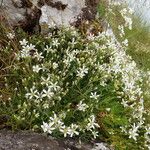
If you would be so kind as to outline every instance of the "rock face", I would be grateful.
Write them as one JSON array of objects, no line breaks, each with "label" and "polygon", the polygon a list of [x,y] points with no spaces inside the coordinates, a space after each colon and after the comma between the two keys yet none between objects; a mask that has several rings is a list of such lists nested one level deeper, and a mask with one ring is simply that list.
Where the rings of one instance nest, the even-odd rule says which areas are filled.
[{"label": "rock face", "polygon": [[57,26],[62,25],[68,26],[69,25],[79,26],[80,25],[82,21],[87,20],[91,21],[95,18],[96,14],[96,7],[99,1],[100,0],[0,0],[0,21],[5,20],[3,19],[7,20],[7,23],[14,27],[18,27],[18,26],[22,27],[25,31],[30,32],[40,30],[40,26],[44,24],[49,24],[47,25],[51,27],[55,25]]},{"label": "rock face", "polygon": [[0,130],[0,150],[110,150],[105,143],[89,144],[83,143],[79,144],[79,142],[70,139],[58,140],[49,137],[49,138],[43,135],[40,135],[40,134],[27,131],[22,132],[18,131],[19,132],[13,132],[5,130]]},{"label": "rock face", "polygon": [[46,22],[49,26],[53,26],[55,23],[58,26],[63,24],[64,26],[69,25],[69,24],[74,22],[79,14],[81,13],[83,7],[84,9],[85,5],[85,0],[79,0],[81,1],[73,0],[62,0],[58,1],[56,0],[52,3],[53,2],[47,3],[41,7],[42,14],[40,19],[40,23]]},{"label": "rock face", "polygon": [[5,19],[10,26],[16,27],[20,26],[22,28],[26,31],[28,32],[32,32],[34,29],[35,31],[39,24],[40,23],[38,23],[41,15],[41,11],[28,0],[0,0],[1,5],[0,10],[0,16],[1,20],[2,18]]}]

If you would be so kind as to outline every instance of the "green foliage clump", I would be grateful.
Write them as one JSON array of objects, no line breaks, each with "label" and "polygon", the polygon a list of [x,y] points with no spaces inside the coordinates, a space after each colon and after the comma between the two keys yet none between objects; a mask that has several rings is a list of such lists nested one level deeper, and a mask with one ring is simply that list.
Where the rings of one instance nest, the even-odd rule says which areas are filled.
[{"label": "green foliage clump", "polygon": [[[139,114],[138,108],[143,107],[142,100],[138,100],[140,94],[138,90],[141,80],[139,72],[134,63],[124,52],[117,48],[118,47],[114,38],[107,32],[100,33],[96,36],[91,36],[83,37],[76,29],[60,28],[61,29],[53,28],[47,37],[41,35],[28,37],[26,34],[18,33],[13,37],[10,32],[8,36],[10,40],[7,47],[3,47],[3,51],[14,51],[14,61],[10,71],[11,76],[6,77],[7,89],[12,92],[10,98],[5,101],[1,101],[1,113],[9,115],[11,119],[8,123],[14,129],[31,129],[37,131],[42,130],[47,133],[57,137],[78,136],[82,139],[91,140],[89,139],[98,137],[102,139],[107,138],[111,136],[113,138],[114,134],[118,134],[121,136],[128,136],[123,134],[120,127],[124,130],[128,130],[132,132],[132,124],[133,122],[143,118],[135,118]],[[15,52],[12,47],[11,43],[16,42],[17,48]],[[129,87],[129,82],[131,78],[132,80],[134,87]],[[134,138],[136,141],[137,135],[129,135],[130,138]],[[128,69],[128,65],[134,68],[134,72]],[[134,73],[137,73],[137,78],[134,77]]]},{"label": "green foliage clump", "polygon": [[[111,6],[105,7],[105,4],[99,4],[100,16],[101,20],[105,16],[113,15],[117,12],[116,18],[121,18],[118,26],[114,28],[115,24],[113,21],[108,19],[118,38],[118,42],[110,29],[97,33],[96,36],[91,34],[86,35],[73,28],[51,28],[47,36],[41,35],[28,35],[21,31],[16,32],[5,30],[2,35],[1,45],[2,42],[1,56],[3,65],[2,70],[6,70],[2,77],[6,81],[0,92],[2,95],[0,98],[0,114],[8,116],[10,119],[6,122],[5,126],[9,126],[13,129],[30,129],[36,131],[42,131],[55,137],[78,137],[84,140],[89,140],[96,138],[109,142],[117,150],[129,149],[136,150],[147,149],[149,142],[149,124],[145,114],[143,86],[143,75],[136,65],[135,61],[126,53],[130,47],[130,42],[126,38],[126,32],[132,32],[132,20],[124,7],[120,13],[115,8],[115,13],[113,13],[114,5],[112,10]],[[108,8],[111,13],[106,14]]]}]

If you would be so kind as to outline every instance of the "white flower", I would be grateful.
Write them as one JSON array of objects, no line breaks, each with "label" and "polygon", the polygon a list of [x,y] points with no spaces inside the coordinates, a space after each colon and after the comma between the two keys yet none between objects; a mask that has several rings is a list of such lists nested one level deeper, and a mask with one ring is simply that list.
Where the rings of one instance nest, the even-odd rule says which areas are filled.
[{"label": "white flower", "polygon": [[54,83],[50,82],[49,88],[51,88],[55,91],[56,91],[61,88],[60,87],[60,86],[57,85],[57,82]]},{"label": "white flower", "polygon": [[53,44],[52,42],[53,46],[54,46],[58,47],[60,44],[58,41],[58,39],[53,39]]},{"label": "white flower", "polygon": [[121,131],[122,132],[127,134],[127,130],[126,127],[122,126],[120,127]]},{"label": "white flower", "polygon": [[59,114],[59,118],[64,119],[66,118],[66,112],[61,112],[63,113]]},{"label": "white flower", "polygon": [[139,135],[137,132],[137,131],[139,127],[140,126],[135,126],[135,122],[132,127],[129,131],[129,138],[133,138],[136,142],[137,138],[138,134]]},{"label": "white flower", "polygon": [[47,45],[46,46],[44,49],[44,51],[48,52],[49,53],[52,49],[52,47]]},{"label": "white flower", "polygon": [[36,96],[37,100],[38,100],[37,103],[38,103],[43,100],[43,98],[42,93],[38,92]]},{"label": "white flower", "polygon": [[44,102],[43,107],[44,109],[48,109],[49,108],[49,104],[45,103]]},{"label": "white flower", "polygon": [[83,68],[79,68],[79,70],[77,72],[77,76],[81,78],[83,78],[88,72],[88,68],[85,68],[85,66],[81,67]]},{"label": "white flower", "polygon": [[107,45],[109,49],[116,49],[116,45],[117,46],[114,42],[114,40],[110,39],[108,40],[107,41]]},{"label": "white flower", "polygon": [[46,77],[48,78],[41,77],[41,81],[42,79],[41,83],[42,85],[46,85],[47,86],[51,83],[50,78],[50,76]]},{"label": "white flower", "polygon": [[79,129],[78,128],[78,125],[74,124],[71,124],[71,126],[68,130],[68,134],[71,136],[69,137],[73,137],[74,133],[76,135],[79,135],[79,132],[75,130]]},{"label": "white flower", "polygon": [[67,58],[69,58],[69,62],[73,61],[75,58],[73,51],[72,53],[67,53]]},{"label": "white flower", "polygon": [[91,115],[89,119],[88,117],[88,123],[86,127],[86,129],[89,131],[93,131],[91,130],[96,128],[94,127],[99,127],[99,126],[95,121],[95,116],[93,115]]},{"label": "white flower", "polygon": [[23,58],[30,57],[30,54],[28,50],[24,49],[22,49],[20,53],[20,57]]},{"label": "white flower", "polygon": [[58,124],[55,124],[55,127],[59,129],[63,128],[61,127],[64,126],[64,123],[60,120],[56,123]]},{"label": "white flower", "polygon": [[58,64],[54,62],[53,65],[53,69],[54,69],[58,68]]},{"label": "white flower", "polygon": [[47,44],[45,49],[44,47],[44,51],[47,51],[45,52],[49,53],[52,52],[50,53],[55,53],[56,51],[57,50],[51,47],[53,46],[49,46]]},{"label": "white flower", "polygon": [[134,10],[133,9],[129,7],[128,9],[130,10],[128,12],[131,14],[135,13],[134,12]]},{"label": "white flower", "polygon": [[19,41],[20,45],[22,46],[26,46],[28,42],[26,39],[21,40],[23,41]]},{"label": "white flower", "polygon": [[125,107],[128,107],[128,102],[123,99],[122,100],[121,104]]},{"label": "white flower", "polygon": [[95,38],[94,34],[89,33],[89,35],[87,37],[88,40],[94,40]]},{"label": "white flower", "polygon": [[122,16],[123,16],[127,14],[127,9],[125,8],[123,8],[120,12]]},{"label": "white flower", "polygon": [[40,53],[36,52],[34,56],[36,59],[37,57],[38,62],[39,61],[44,58],[42,55],[42,53]]},{"label": "white flower", "polygon": [[100,45],[100,49],[103,50],[107,48],[107,46],[106,45],[102,45],[101,47]]},{"label": "white flower", "polygon": [[52,98],[54,94],[51,90],[51,88],[48,88],[48,90],[43,89],[42,97],[46,97],[50,99]]},{"label": "white flower", "polygon": [[95,93],[91,92],[90,98],[97,100],[100,95],[97,95],[97,92],[93,92]]},{"label": "white flower", "polygon": [[35,113],[35,118],[38,118],[40,116],[39,113]]},{"label": "white flower", "polygon": [[66,135],[69,134],[69,129],[70,131],[69,127],[66,127],[65,125],[60,128],[60,133],[61,131],[64,135],[64,137],[68,136]]},{"label": "white flower", "polygon": [[38,73],[42,68],[38,66],[40,65],[35,65],[34,67],[33,65],[33,72],[34,72]]},{"label": "white flower", "polygon": [[22,58],[30,57],[30,51],[35,49],[35,45],[29,44],[31,45],[23,45],[22,48],[23,48],[20,52],[21,59]]},{"label": "white flower", "polygon": [[72,38],[72,40],[71,45],[74,46],[77,42],[76,43],[75,38]]},{"label": "white flower", "polygon": [[138,134],[135,130],[131,129],[129,131],[129,138],[133,138],[136,142],[137,138],[135,138],[139,135]]},{"label": "white flower", "polygon": [[31,44],[23,46],[24,49],[28,51],[33,50],[35,49],[35,45]]},{"label": "white flower", "polygon": [[106,111],[110,112],[111,108],[106,108]]},{"label": "white flower", "polygon": [[26,98],[32,99],[35,98],[37,98],[38,91],[36,89],[34,85],[30,90],[30,93],[26,93],[25,97],[26,95]]},{"label": "white flower", "polygon": [[124,26],[123,25],[119,25],[118,28],[120,31],[120,35],[122,38],[125,34],[124,30]]},{"label": "white flower", "polygon": [[84,112],[89,106],[84,103],[83,104],[81,100],[80,102],[77,106],[77,109]]},{"label": "white flower", "polygon": [[54,117],[50,117],[49,119],[51,120],[49,121],[54,123],[52,124],[58,124],[58,122],[61,122],[60,118],[58,117],[57,116],[54,112]]},{"label": "white flower", "polygon": [[47,132],[48,126],[48,124],[44,122],[43,121],[43,125],[41,125],[41,129],[42,128],[44,132]]},{"label": "white flower", "polygon": [[63,62],[65,65],[70,66],[70,58],[68,56],[67,58],[63,60]]},{"label": "white flower", "polygon": [[149,126],[145,127],[146,131],[145,135],[146,133],[146,135],[150,135],[150,126],[148,127]]},{"label": "white flower", "polygon": [[125,39],[122,43],[123,45],[127,47],[128,45],[128,39]]},{"label": "white flower", "polygon": [[54,126],[53,128],[53,123],[46,123],[44,121],[42,126],[41,124],[41,128],[42,128],[44,132],[48,132],[50,135],[54,129],[55,130]]},{"label": "white flower", "polygon": [[124,16],[125,22],[125,26],[128,27],[131,31],[132,29],[132,19],[129,17]]},{"label": "white flower", "polygon": [[7,36],[9,39],[13,39],[15,37],[15,33],[8,33]]},{"label": "white flower", "polygon": [[96,140],[97,136],[98,138],[98,131],[92,131],[92,134]]}]

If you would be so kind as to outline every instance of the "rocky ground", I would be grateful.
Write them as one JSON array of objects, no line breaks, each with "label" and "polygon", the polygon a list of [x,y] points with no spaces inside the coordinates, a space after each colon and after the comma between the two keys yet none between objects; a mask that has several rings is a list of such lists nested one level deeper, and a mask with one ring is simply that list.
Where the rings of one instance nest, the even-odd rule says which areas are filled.
[{"label": "rocky ground", "polygon": [[0,150],[110,150],[105,143],[101,142],[102,143],[98,143],[92,144],[94,143],[89,144],[85,143],[79,143],[78,141],[71,139],[61,139],[57,140],[52,138],[53,137],[48,137],[45,135],[40,134],[32,132],[26,131],[22,131],[14,132],[6,130],[0,130]]}]

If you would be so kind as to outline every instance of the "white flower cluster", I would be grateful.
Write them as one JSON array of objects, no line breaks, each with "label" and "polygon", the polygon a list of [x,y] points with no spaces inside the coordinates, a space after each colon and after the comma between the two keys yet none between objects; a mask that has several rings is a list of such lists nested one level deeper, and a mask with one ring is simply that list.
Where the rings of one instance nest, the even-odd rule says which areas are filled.
[{"label": "white flower cluster", "polygon": [[8,34],[7,32],[7,36],[10,40],[14,39],[15,35],[15,33],[13,32],[9,32]]},{"label": "white flower cluster", "polygon": [[130,16],[128,16],[133,14],[133,10],[130,8],[123,8],[120,12],[125,21],[125,27],[128,27],[131,31],[132,29],[132,20]]},{"label": "white flower cluster", "polygon": [[[79,132],[83,126],[81,127],[80,125],[74,124],[73,123],[69,126],[65,126],[63,121],[61,120],[66,118],[65,117],[64,114],[62,119],[62,115],[57,116],[54,112],[54,117],[50,117],[48,123],[43,122],[43,126],[42,124],[41,126],[44,132],[50,133],[51,135],[54,130],[59,130],[64,136],[65,138],[68,134],[68,136],[73,137],[75,135],[79,135]],[[95,122],[95,116],[93,115],[91,115],[89,119],[88,117],[87,125],[86,123],[84,128],[88,131],[91,131],[95,139],[98,136],[98,132],[94,131],[95,128],[100,126]]]},{"label": "white flower cluster", "polygon": [[[124,48],[118,43],[113,34],[112,30],[109,30],[99,36],[101,37],[99,38],[104,39],[104,34],[106,39],[107,37],[107,46],[112,49],[112,54],[110,58],[110,65],[105,68],[106,71],[107,69],[107,74],[110,74],[112,71],[116,80],[120,74],[121,75],[122,89],[121,96],[119,96],[122,100],[121,104],[125,107],[127,107],[131,109],[132,110],[132,114],[130,118],[129,119],[130,124],[129,126],[124,128],[124,133],[128,134],[130,139],[131,138],[134,139],[136,141],[138,136],[139,138],[140,136],[140,130],[144,128],[144,120],[145,120],[144,116],[143,116],[145,112],[144,107],[143,92],[140,86],[140,83],[142,83],[142,74],[136,66],[135,62],[133,61],[131,57],[127,55]],[[147,138],[146,141],[148,141]]]},{"label": "white flower cluster", "polygon": [[[131,60],[130,56],[127,56],[125,52],[119,45],[118,47],[118,51],[114,53],[114,58],[111,59],[112,65],[112,71],[115,72],[116,76],[118,74],[122,74],[123,91],[122,96],[122,103],[124,107],[129,107],[133,110],[133,114],[132,115],[134,121],[135,118],[136,120],[133,126],[131,125],[131,127],[129,130],[129,138],[134,138],[132,139],[136,140],[136,138],[139,134],[137,133],[144,123],[144,117],[143,119],[144,109],[144,104],[141,87],[139,85],[140,82],[142,82],[142,77],[140,72],[136,66],[135,62]],[[130,117],[129,121],[131,121],[132,120]],[[137,102],[137,99],[139,99],[139,102]],[[132,124],[132,122],[130,123]],[[135,124],[136,122],[136,126]]]},{"label": "white flower cluster", "polygon": [[[45,40],[42,45],[43,49],[38,48],[38,44],[32,44],[24,39],[20,43],[22,50],[15,56],[19,57],[18,61],[27,60],[25,66],[29,69],[24,69],[25,73],[29,74],[29,76],[23,76],[22,82],[25,87],[24,98],[28,105],[34,105],[36,112],[36,117],[43,121],[42,128],[44,132],[51,134],[58,132],[66,137],[67,136],[76,136],[82,134],[90,133],[95,139],[99,134],[99,126],[97,122],[96,116],[101,107],[103,107],[100,102],[105,100],[105,93],[102,91],[107,91],[110,95],[114,92],[117,96],[116,99],[124,109],[129,109],[131,112],[127,116],[129,122],[129,126],[122,127],[122,130],[132,139],[137,140],[140,135],[140,130],[144,128],[144,106],[143,93],[141,89],[142,78],[141,74],[132,58],[126,54],[125,49],[115,38],[113,33],[109,28],[108,30],[98,34],[97,36],[91,35],[86,39],[82,39],[80,35],[71,30],[57,31],[57,35],[48,37]],[[111,113],[109,106],[106,106],[104,109]],[[122,31],[121,35],[124,36],[124,32],[121,26],[119,27]],[[127,46],[127,41],[125,40],[123,45]],[[147,137],[148,131],[144,136],[148,139]],[[54,113],[52,118],[52,111]],[[49,114],[51,117],[48,119]],[[111,91],[109,88],[111,85]],[[64,112],[62,116],[62,112]]]},{"label": "white flower cluster", "polygon": [[[143,92],[140,85],[143,81],[143,77],[144,77],[148,80],[147,81],[149,85],[148,75],[147,73],[143,75],[142,71],[141,71],[136,67],[136,63],[134,61],[133,62],[131,57],[126,55],[125,49],[128,45],[128,39],[124,39],[121,44],[125,47],[122,50],[122,46],[118,43],[118,50],[115,54],[114,60],[112,60],[112,64],[115,63],[112,67],[114,68],[114,72],[117,73],[121,73],[122,75],[122,82],[124,85],[123,92],[121,95],[122,101],[122,105],[129,108],[129,107],[133,110],[132,117],[128,119],[131,125],[130,127],[121,127],[123,132],[127,134],[129,134],[129,138],[131,138],[137,141],[137,138],[141,136],[139,131],[146,129],[145,136],[145,145],[149,150],[150,148],[150,140],[148,135],[148,129],[147,125],[145,128],[145,122],[144,112],[145,114],[143,96],[145,92],[145,90],[143,94]],[[132,20],[130,16],[131,15],[133,14],[133,10],[130,8],[123,8],[120,12],[126,23],[118,26],[118,30],[120,31],[120,37],[123,39],[125,35],[125,30],[124,32],[125,27],[128,27],[131,31],[132,27]],[[120,4],[109,2],[116,6],[120,5]],[[138,103],[137,101],[138,98]]]}]

